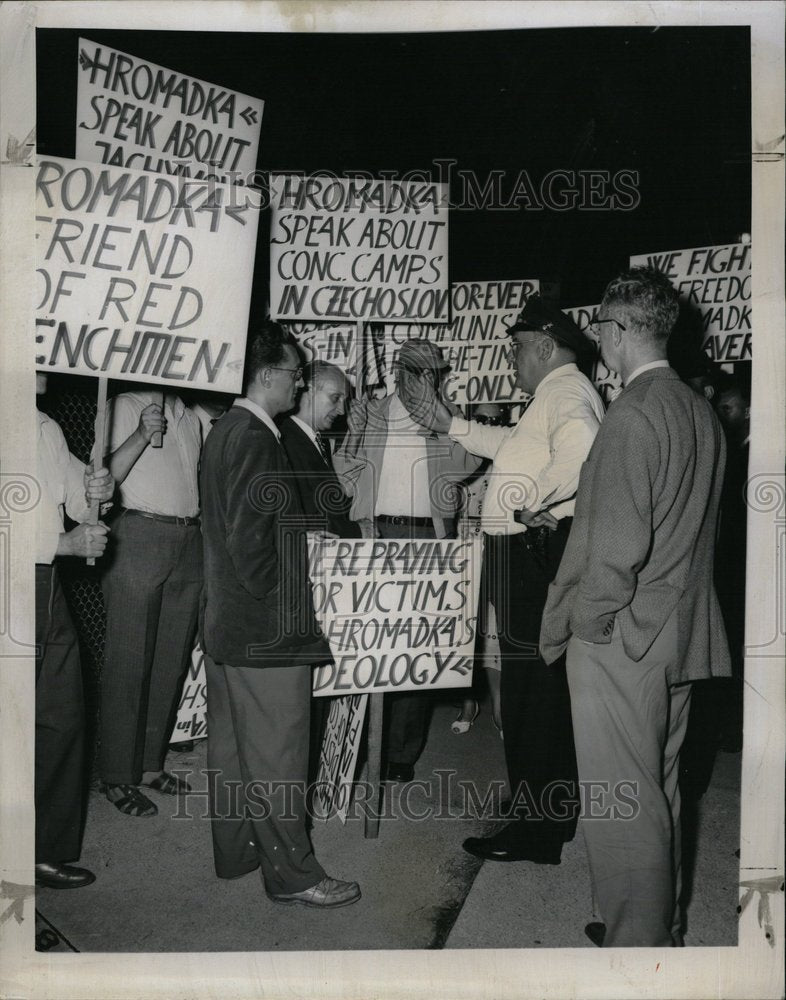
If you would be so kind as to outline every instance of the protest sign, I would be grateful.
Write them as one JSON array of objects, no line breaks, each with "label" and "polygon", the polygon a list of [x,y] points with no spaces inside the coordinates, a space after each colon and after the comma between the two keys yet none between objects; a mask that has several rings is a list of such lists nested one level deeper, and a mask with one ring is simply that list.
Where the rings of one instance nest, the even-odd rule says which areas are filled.
[{"label": "protest sign", "polygon": [[[620,376],[607,367],[598,350],[594,357],[591,373],[591,378],[606,407],[611,402],[612,394],[617,390],[623,388]],[[600,304],[595,305],[574,307],[564,310],[574,321],[580,330],[584,331],[593,342],[598,346],[598,335],[591,326],[597,319]]]},{"label": "protest sign", "polygon": [[405,340],[422,337],[438,343],[451,368],[442,390],[445,398],[459,405],[487,402],[521,402],[526,395],[515,386],[515,374],[510,354],[510,340],[506,334],[507,328],[513,324],[529,296],[540,289],[540,282],[535,279],[520,280],[452,283],[451,289],[452,323],[448,326],[433,324],[385,324],[384,329],[385,342],[383,367],[388,391],[392,391],[394,383],[393,364],[399,348]]},{"label": "protest sign", "polygon": [[375,332],[358,324],[340,324],[297,322],[283,324],[296,340],[306,361],[318,360],[334,365],[342,370],[353,385],[357,383],[359,364],[361,385],[365,387],[374,386],[382,382],[374,346]]},{"label": "protest sign", "polygon": [[345,823],[349,805],[361,739],[368,695],[351,695],[334,699],[331,704],[320,755],[320,764],[315,791],[314,818],[326,820],[335,814]]},{"label": "protest sign", "polygon": [[258,214],[233,198],[234,188],[209,181],[165,176],[46,156],[38,160],[36,186],[37,251],[36,294],[36,366],[43,370],[237,393],[241,392]]},{"label": "protest sign", "polygon": [[165,68],[80,37],[77,103],[76,158],[108,165],[236,184],[251,183],[256,166],[263,101]]},{"label": "protest sign", "polygon": [[313,694],[318,695],[410,691],[471,686],[482,551],[482,539],[373,539],[355,540],[331,538],[312,542],[310,561],[316,616],[330,644],[334,662],[314,670]]},{"label": "protest sign", "polygon": [[204,653],[197,642],[193,650],[188,672],[184,681],[173,730],[170,739],[172,743],[191,740],[207,736],[207,695]]},{"label": "protest sign", "polygon": [[271,209],[270,286],[272,317],[281,320],[309,319],[343,321],[449,321],[448,256],[448,196],[445,184],[321,176],[273,175],[270,180]]},{"label": "protest sign", "polygon": [[732,244],[637,255],[630,257],[631,266],[651,266],[663,272],[670,280],[684,303],[700,313],[703,329],[703,349],[712,360],[725,363],[750,360],[752,354],[751,298],[751,246],[747,244]]}]

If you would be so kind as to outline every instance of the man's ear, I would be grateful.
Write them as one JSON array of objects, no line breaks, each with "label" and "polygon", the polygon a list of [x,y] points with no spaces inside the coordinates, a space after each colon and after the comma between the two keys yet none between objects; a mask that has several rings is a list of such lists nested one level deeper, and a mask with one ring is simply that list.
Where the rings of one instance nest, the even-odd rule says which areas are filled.
[{"label": "man's ear", "polygon": [[549,336],[543,336],[537,346],[537,357],[543,362],[549,361],[555,349],[555,341]]}]

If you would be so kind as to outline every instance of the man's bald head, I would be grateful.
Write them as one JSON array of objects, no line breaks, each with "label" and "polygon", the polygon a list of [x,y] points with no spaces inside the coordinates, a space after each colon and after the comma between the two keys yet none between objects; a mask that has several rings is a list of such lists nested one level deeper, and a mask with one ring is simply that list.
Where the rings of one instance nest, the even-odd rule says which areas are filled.
[{"label": "man's bald head", "polygon": [[318,432],[328,431],[336,419],[345,412],[345,404],[349,386],[344,373],[336,366],[316,359],[305,366],[303,376],[306,387],[300,398],[297,416]]}]

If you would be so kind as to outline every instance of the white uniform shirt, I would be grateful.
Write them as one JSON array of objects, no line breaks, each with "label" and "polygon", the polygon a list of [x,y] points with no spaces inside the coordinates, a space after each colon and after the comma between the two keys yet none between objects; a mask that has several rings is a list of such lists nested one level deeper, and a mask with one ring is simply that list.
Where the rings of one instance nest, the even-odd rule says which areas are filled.
[{"label": "white uniform shirt", "polygon": [[[159,450],[148,445],[134,464],[123,483],[119,487],[122,507],[171,516],[197,516],[199,512],[197,477],[201,443],[201,432],[198,416],[177,397],[167,392],[165,399],[165,414],[168,429],[162,438],[162,446]],[[108,403],[107,422],[111,429],[109,451],[113,452],[136,430],[142,410],[151,403],[160,401],[158,393],[153,391],[122,393]]]},{"label": "white uniform shirt", "polygon": [[89,510],[85,497],[84,466],[68,449],[62,430],[56,422],[41,412],[37,410],[38,424],[37,447],[37,470],[41,493],[37,509],[37,532],[36,563],[51,564],[55,558],[60,534],[64,532],[64,508],[72,520],[79,522],[86,520]]},{"label": "white uniform shirt", "polygon": [[535,512],[546,507],[557,520],[573,515],[580,469],[587,456],[604,415],[603,402],[591,383],[574,364],[566,364],[552,371],[539,384],[528,407],[514,428],[497,428],[454,417],[449,432],[451,437],[471,452],[494,459],[488,474],[489,483],[482,509],[482,529],[489,534],[517,534],[527,528],[513,520],[514,511],[525,507]]}]

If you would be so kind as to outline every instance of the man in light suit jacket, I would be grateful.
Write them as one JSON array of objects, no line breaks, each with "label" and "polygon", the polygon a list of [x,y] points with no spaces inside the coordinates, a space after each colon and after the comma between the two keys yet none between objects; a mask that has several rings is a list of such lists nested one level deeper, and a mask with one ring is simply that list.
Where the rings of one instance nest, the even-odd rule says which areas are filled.
[{"label": "man in light suit jacket", "polygon": [[[201,467],[205,577],[203,645],[206,655],[208,722],[208,768],[217,773],[209,788],[215,866],[218,876],[232,880],[261,867],[267,896],[275,902],[328,908],[347,905],[361,898],[358,884],[328,877],[315,857],[306,831],[304,794],[307,774],[312,666],[330,658],[328,645],[317,624],[307,574],[306,538],[302,526],[303,513],[274,417],[293,408],[302,373],[296,348],[278,324],[266,322],[250,338],[245,372],[246,392],[218,422],[206,440]],[[283,786],[292,793],[276,799],[275,786]]]},{"label": "man in light suit jacket", "polygon": [[595,894],[604,923],[588,925],[587,935],[607,947],[681,945],[680,890],[679,752],[684,738],[693,681],[729,673],[729,657],[720,610],[713,586],[714,543],[725,456],[723,434],[709,403],[683,384],[666,360],[667,341],[678,316],[678,297],[665,277],[653,269],[635,268],[623,273],[606,288],[596,327],[605,364],[620,374],[625,389],[608,411],[581,474],[572,531],[545,607],[540,646],[545,662],[554,662],[566,650],[579,776],[583,782],[608,782],[609,800],[593,806],[584,825]]},{"label": "man in light suit jacket", "polygon": [[[455,538],[458,509],[462,497],[457,485],[475,472],[482,462],[445,434],[424,430],[413,419],[404,402],[407,383],[425,375],[437,392],[449,367],[438,346],[424,339],[413,339],[402,344],[395,361],[396,391],[381,400],[359,401],[350,409],[346,439],[334,457],[335,467],[353,498],[349,516],[359,524],[364,537],[399,538]],[[428,724],[429,699],[424,692],[405,692],[388,696],[389,712],[386,778],[392,781],[411,781],[414,776],[414,765],[422,749]]]}]

